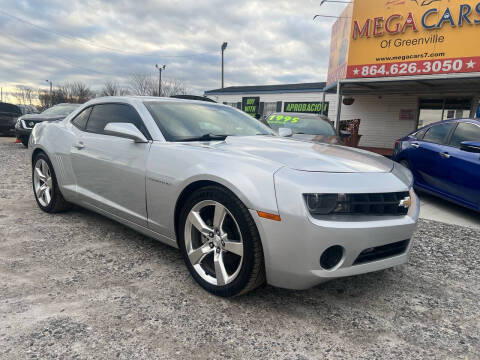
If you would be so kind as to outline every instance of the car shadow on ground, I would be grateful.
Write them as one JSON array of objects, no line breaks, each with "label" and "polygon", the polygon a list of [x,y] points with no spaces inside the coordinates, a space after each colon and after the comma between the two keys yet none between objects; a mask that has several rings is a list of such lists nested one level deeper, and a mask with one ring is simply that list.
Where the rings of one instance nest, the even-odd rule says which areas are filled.
[{"label": "car shadow on ground", "polygon": [[390,297],[392,290],[391,285],[395,284],[397,289],[402,286],[398,284],[399,274],[404,272],[406,266],[401,266],[372,273],[331,280],[307,290],[291,290],[265,285],[247,294],[235,298],[223,299],[212,295],[200,288],[190,275],[179,250],[148,237],[140,234],[126,226],[82,208],[76,207],[72,211],[75,216],[79,215],[88,221],[92,221],[107,224],[116,233],[120,233],[124,236],[117,236],[114,241],[121,241],[127,246],[133,241],[144,251],[153,251],[157,255],[153,257],[168,258],[170,266],[181,269],[183,276],[188,278],[187,283],[194,288],[194,292],[209,298],[213,301],[227,301],[237,305],[258,307],[260,303],[267,307],[274,305],[284,306],[288,304],[295,307],[301,306],[324,307],[330,302],[344,302],[361,307],[362,302],[368,302],[371,307],[375,299],[382,299],[383,295]]}]

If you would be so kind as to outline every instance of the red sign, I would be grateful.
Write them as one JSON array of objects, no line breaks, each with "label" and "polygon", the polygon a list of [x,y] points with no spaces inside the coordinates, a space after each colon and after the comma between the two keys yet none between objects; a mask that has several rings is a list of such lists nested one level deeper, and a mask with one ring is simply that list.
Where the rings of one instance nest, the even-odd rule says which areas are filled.
[{"label": "red sign", "polygon": [[379,64],[349,65],[347,69],[347,78],[365,78],[388,77],[422,75],[435,74],[461,73],[474,72],[480,72],[480,57],[469,57],[465,58],[459,58],[436,60],[407,61]]}]

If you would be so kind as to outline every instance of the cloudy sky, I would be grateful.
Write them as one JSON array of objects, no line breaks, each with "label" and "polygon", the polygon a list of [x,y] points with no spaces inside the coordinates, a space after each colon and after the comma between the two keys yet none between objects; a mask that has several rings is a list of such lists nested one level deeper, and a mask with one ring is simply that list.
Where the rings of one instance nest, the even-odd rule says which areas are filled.
[{"label": "cloudy sky", "polygon": [[83,81],[94,89],[100,89],[105,81],[114,80],[126,86],[130,74],[154,72],[156,63],[168,65],[164,76],[184,81],[191,92],[199,94],[206,90],[220,87],[220,44],[227,40],[225,86],[325,81],[328,64],[330,29],[334,19],[311,20],[316,13],[338,15],[345,5],[329,4],[319,7],[320,0],[159,0],[153,1],[107,0],[71,1],[59,0],[2,0],[0,11],[0,86],[6,88],[22,85],[47,88],[46,78],[57,84],[67,81]]}]

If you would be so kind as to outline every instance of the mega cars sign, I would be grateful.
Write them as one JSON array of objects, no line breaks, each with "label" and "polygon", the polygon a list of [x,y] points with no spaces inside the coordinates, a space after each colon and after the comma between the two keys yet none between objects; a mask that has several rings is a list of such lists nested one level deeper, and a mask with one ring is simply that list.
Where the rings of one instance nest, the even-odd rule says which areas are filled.
[{"label": "mega cars sign", "polygon": [[347,78],[389,77],[415,75],[480,72],[480,0],[355,0],[353,10],[346,75]]}]

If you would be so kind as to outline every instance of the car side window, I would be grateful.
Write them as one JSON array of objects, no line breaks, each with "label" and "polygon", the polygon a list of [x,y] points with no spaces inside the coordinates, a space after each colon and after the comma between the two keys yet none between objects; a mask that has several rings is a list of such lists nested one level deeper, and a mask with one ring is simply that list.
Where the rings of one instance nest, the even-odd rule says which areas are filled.
[{"label": "car side window", "polygon": [[447,136],[454,125],[454,123],[444,123],[446,124],[441,124],[435,125],[429,128],[425,134],[423,140],[423,141],[430,142],[438,144],[444,144]]},{"label": "car side window", "polygon": [[137,127],[147,139],[151,138],[142,120],[134,108],[125,104],[100,104],[94,106],[88,121],[86,128],[86,131],[100,134],[104,134],[104,128],[109,123],[131,123]]},{"label": "car side window", "polygon": [[92,108],[90,107],[88,107],[81,112],[71,121],[73,125],[80,129],[81,130],[85,130],[86,125]]},{"label": "car side window", "polygon": [[459,123],[452,136],[449,145],[453,147],[460,147],[462,142],[467,141],[480,141],[480,126],[472,123],[464,122],[463,123]]},{"label": "car side window", "polygon": [[421,130],[414,134],[415,138],[419,140],[422,140],[426,132],[426,129],[422,129],[424,130]]}]

